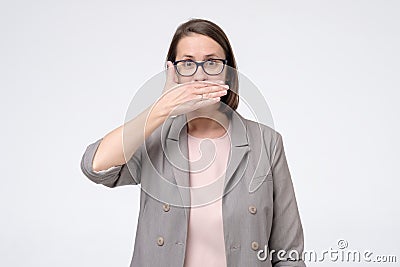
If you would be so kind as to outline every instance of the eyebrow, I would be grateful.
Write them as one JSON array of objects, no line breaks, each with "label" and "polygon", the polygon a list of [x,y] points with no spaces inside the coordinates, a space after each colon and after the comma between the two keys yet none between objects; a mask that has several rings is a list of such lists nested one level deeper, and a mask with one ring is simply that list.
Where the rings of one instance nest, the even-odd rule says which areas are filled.
[{"label": "eyebrow", "polygon": [[[205,58],[213,56],[218,57],[216,54],[212,53],[213,54],[209,54],[204,56]],[[194,57],[191,55],[183,55],[183,57],[187,57],[192,58]]]}]

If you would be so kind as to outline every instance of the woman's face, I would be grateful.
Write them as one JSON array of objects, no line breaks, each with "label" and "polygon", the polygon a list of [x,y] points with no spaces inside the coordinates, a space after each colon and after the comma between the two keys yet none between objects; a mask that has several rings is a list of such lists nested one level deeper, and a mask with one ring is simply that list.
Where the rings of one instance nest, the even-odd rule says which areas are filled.
[{"label": "woman's face", "polygon": [[[178,43],[177,48],[177,52],[176,61],[190,59],[197,62],[204,61],[208,59],[225,59],[225,54],[223,48],[215,41],[211,38],[207,36],[199,34],[193,33],[191,35],[183,37]],[[187,77],[177,74],[179,83],[184,83],[194,81],[225,81],[226,73],[226,65],[222,74],[216,75],[209,75],[199,66],[195,74],[192,76]]]}]

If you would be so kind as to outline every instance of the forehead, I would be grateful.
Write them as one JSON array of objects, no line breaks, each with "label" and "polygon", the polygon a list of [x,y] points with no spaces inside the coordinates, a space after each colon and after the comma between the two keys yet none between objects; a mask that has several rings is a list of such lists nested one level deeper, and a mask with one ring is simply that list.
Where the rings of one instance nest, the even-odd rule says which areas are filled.
[{"label": "forehead", "polygon": [[177,58],[179,58],[188,55],[192,56],[196,58],[201,58],[207,55],[213,54],[220,57],[224,57],[225,54],[223,49],[216,41],[209,37],[204,35],[198,34],[191,34],[180,39],[177,45]]}]

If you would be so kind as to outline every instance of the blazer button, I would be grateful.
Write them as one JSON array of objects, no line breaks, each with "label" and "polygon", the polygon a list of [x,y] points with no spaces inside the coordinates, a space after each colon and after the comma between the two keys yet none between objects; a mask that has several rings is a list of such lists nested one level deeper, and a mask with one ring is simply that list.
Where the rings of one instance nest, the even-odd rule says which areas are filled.
[{"label": "blazer button", "polygon": [[164,240],[163,237],[158,237],[157,242],[158,245],[161,246],[164,244]]},{"label": "blazer button", "polygon": [[167,212],[170,210],[170,205],[168,203],[164,203],[166,204],[163,204],[163,209],[166,213]]},{"label": "blazer button", "polygon": [[257,210],[255,206],[251,205],[251,207],[250,205],[248,209],[251,214],[256,214]]},{"label": "blazer button", "polygon": [[258,242],[254,241],[251,243],[251,248],[254,250],[258,250],[259,246]]}]

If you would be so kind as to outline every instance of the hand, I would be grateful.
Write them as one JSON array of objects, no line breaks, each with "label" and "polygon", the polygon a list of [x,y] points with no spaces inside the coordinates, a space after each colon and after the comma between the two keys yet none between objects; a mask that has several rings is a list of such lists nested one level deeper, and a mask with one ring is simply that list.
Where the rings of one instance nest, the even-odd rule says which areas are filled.
[{"label": "hand", "polygon": [[196,81],[180,84],[178,82],[178,77],[176,76],[175,69],[171,61],[167,61],[167,77],[162,96],[157,100],[156,107],[162,109],[162,113],[171,116],[184,114],[202,107],[214,104],[220,101],[220,97],[227,94],[227,90],[229,90],[229,86],[225,85],[223,81]]}]

